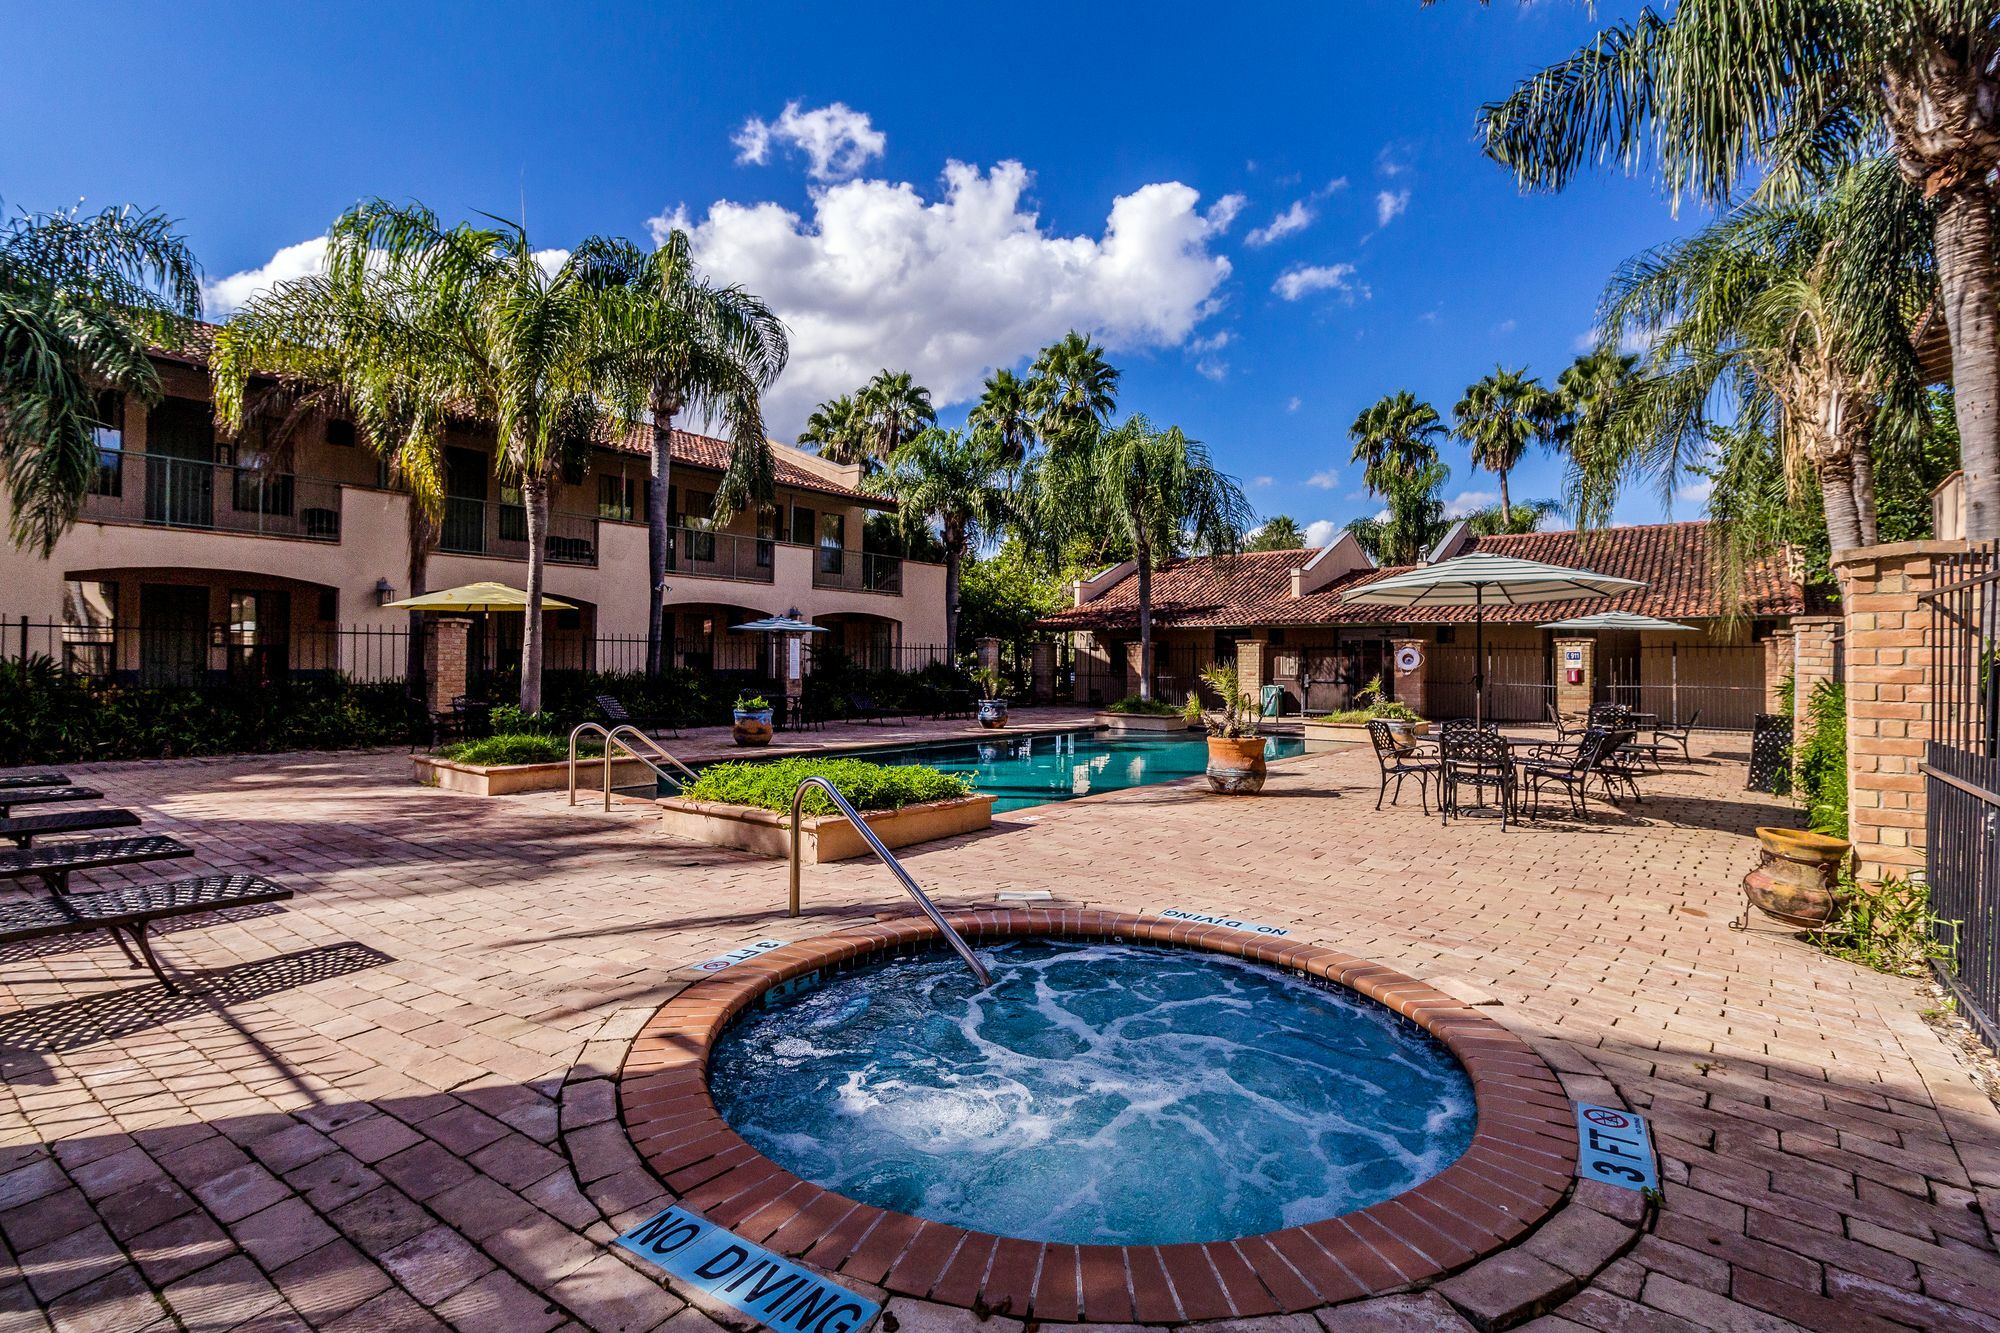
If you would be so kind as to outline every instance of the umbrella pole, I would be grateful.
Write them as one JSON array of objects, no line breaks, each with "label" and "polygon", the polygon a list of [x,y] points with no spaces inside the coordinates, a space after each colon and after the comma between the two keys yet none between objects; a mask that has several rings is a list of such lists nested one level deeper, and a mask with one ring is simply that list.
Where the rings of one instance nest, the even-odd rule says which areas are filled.
[{"label": "umbrella pole", "polygon": [[1475,699],[1475,727],[1483,727],[1484,682],[1483,627],[1483,584],[1475,584],[1475,671],[1474,675]]}]

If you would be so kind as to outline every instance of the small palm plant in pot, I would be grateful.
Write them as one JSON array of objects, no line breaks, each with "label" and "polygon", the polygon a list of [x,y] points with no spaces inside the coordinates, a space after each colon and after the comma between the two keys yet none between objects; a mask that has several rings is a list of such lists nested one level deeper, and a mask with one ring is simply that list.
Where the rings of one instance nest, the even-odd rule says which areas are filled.
[{"label": "small palm plant in pot", "polygon": [[993,729],[1006,727],[1009,715],[1009,701],[1005,694],[1005,681],[998,669],[993,667],[981,667],[970,673],[981,694],[977,708],[977,718],[982,727]]},{"label": "small palm plant in pot", "polygon": [[1189,724],[1205,726],[1208,737],[1208,759],[1206,775],[1212,790],[1225,794],[1253,794],[1262,790],[1267,774],[1264,738],[1257,732],[1261,714],[1255,696],[1243,691],[1235,664],[1216,664],[1200,672],[1200,681],[1221,699],[1221,708],[1213,712],[1203,709],[1198,692],[1190,694],[1182,712]]},{"label": "small palm plant in pot", "polygon": [[732,738],[738,746],[754,747],[768,745],[774,737],[774,710],[769,701],[761,694],[741,694],[735,702],[733,714]]}]

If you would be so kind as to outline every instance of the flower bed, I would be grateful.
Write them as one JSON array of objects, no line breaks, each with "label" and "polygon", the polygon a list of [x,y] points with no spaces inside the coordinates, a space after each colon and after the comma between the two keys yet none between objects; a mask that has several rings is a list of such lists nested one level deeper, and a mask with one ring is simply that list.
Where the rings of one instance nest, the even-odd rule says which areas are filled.
[{"label": "flower bed", "polygon": [[[857,759],[799,757],[759,763],[716,764],[704,770],[682,795],[659,799],[665,831],[675,836],[782,860],[789,854],[791,800],[799,782],[807,776],[826,777],[860,811],[870,828],[887,847],[895,848],[990,827],[993,797],[974,794],[966,780],[921,766],[876,764]],[[863,855],[866,842],[820,790],[808,790],[802,809],[801,856],[806,862],[821,863]]]}]

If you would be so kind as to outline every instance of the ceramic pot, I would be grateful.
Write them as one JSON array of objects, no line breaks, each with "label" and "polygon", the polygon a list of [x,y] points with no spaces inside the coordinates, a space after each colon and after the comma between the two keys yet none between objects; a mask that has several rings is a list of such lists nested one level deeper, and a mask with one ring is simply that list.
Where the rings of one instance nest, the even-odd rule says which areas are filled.
[{"label": "ceramic pot", "polygon": [[1825,925],[1837,909],[1839,872],[1851,849],[1849,841],[1803,830],[1761,827],[1757,829],[1761,855],[1759,866],[1745,875],[1743,885],[1749,902],[1768,915],[1786,924],[1809,928]]},{"label": "ceramic pot", "polygon": [[1267,774],[1265,755],[1266,743],[1263,737],[1228,738],[1211,736],[1207,739],[1208,755],[1206,775],[1212,790],[1224,794],[1254,794],[1262,790]]},{"label": "ceramic pot", "polygon": [[1414,722],[1391,719],[1387,721],[1392,742],[1399,753],[1407,754],[1416,747],[1419,737],[1428,735],[1431,725],[1426,721],[1418,721]]},{"label": "ceramic pot", "polygon": [[773,709],[747,710],[738,709],[733,711],[732,737],[736,746],[755,747],[768,745],[774,738],[773,716]]},{"label": "ceramic pot", "polygon": [[990,729],[1004,728],[1007,724],[1009,715],[1009,702],[1004,699],[981,699],[977,706],[977,718],[981,726]]}]

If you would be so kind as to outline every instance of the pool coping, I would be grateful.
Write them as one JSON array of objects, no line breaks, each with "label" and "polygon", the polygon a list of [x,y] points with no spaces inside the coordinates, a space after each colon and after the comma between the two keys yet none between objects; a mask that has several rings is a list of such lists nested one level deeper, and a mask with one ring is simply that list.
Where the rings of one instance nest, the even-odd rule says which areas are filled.
[{"label": "pool coping", "polygon": [[747,1239],[837,1276],[945,1305],[1048,1322],[1171,1324],[1298,1312],[1424,1287],[1519,1242],[1568,1200],[1577,1168],[1574,1109],[1554,1071],[1525,1041],[1472,1007],[1399,972],[1332,948],[1129,914],[1086,910],[982,909],[949,914],[952,925],[972,941],[1032,935],[1098,938],[1206,949],[1334,982],[1381,1003],[1432,1033],[1459,1059],[1473,1086],[1477,1119],[1471,1145],[1441,1173],[1388,1200],[1338,1217],[1229,1241],[1152,1245],[1068,1245],[1007,1238],[876,1208],[805,1181],[767,1159],[724,1122],[707,1091],[709,1050],[733,1019],[772,986],[819,969],[938,943],[937,929],[920,917],[859,926],[787,945],[687,987],[653,1014],[632,1041],[619,1077],[620,1118],[641,1158],[679,1202]]}]

